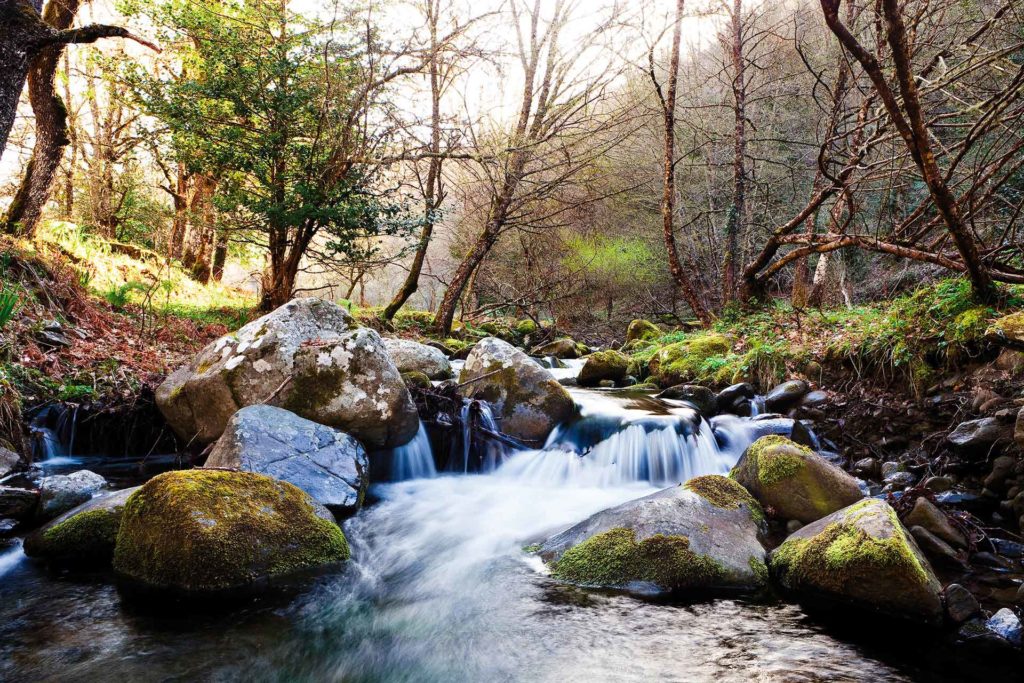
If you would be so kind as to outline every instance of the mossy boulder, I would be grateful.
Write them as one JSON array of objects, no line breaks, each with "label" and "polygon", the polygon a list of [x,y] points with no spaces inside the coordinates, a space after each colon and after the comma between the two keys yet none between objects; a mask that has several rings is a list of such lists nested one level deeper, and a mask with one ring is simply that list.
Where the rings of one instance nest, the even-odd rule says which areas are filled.
[{"label": "mossy boulder", "polygon": [[442,380],[454,378],[454,373],[447,356],[439,349],[407,339],[387,338],[382,341],[389,356],[400,373],[413,372],[421,372],[425,374],[432,380]]},{"label": "mossy boulder", "polygon": [[63,514],[26,537],[23,549],[28,556],[59,564],[90,565],[111,563],[125,502],[139,487],[134,487],[97,497]]},{"label": "mossy boulder", "polygon": [[806,526],[789,536],[782,545],[771,553],[769,563],[772,573],[786,590],[801,598],[811,601],[818,599],[917,621],[940,623],[942,616],[941,587],[926,559],[891,507],[879,499],[865,499]]},{"label": "mossy boulder", "polygon": [[657,398],[670,400],[685,401],[696,407],[699,412],[706,417],[714,416],[717,412],[717,398],[715,393],[710,389],[701,385],[689,384],[682,384],[670,387],[658,394]]},{"label": "mossy boulder", "polygon": [[731,352],[731,344],[728,338],[723,335],[715,333],[701,333],[661,348],[648,360],[648,369],[659,385],[665,387],[699,380],[713,373],[712,366],[714,359],[722,358]]},{"label": "mossy boulder", "polygon": [[629,364],[629,358],[618,351],[613,350],[597,351],[588,356],[578,376],[578,383],[582,386],[595,386],[603,380],[610,380],[618,384],[626,377]]},{"label": "mossy boulder", "polygon": [[625,340],[625,346],[632,348],[635,346],[634,342],[641,341],[652,341],[656,340],[662,336],[663,332],[658,326],[651,322],[643,319],[635,319],[629,323],[627,328]]},{"label": "mossy boulder", "polygon": [[538,324],[531,319],[522,319],[516,323],[514,330],[520,337],[525,337],[535,333],[539,330]]},{"label": "mossy boulder", "polygon": [[763,516],[756,502],[736,483],[724,477],[711,475],[602,511],[546,541],[537,552],[548,563],[555,578],[583,585],[664,592],[731,590],[759,590],[766,584],[765,552],[758,539],[764,529]]},{"label": "mossy boulder", "polygon": [[575,405],[571,397],[548,370],[541,367],[522,351],[501,340],[491,337],[477,343],[467,359],[459,379],[461,393],[468,398],[488,401],[492,405],[495,416],[499,419],[501,431],[513,437],[541,445],[554,427],[569,418],[575,412]]},{"label": "mossy boulder", "polygon": [[432,386],[432,381],[427,375],[421,372],[413,371],[400,373],[403,381],[409,389],[430,389]]},{"label": "mossy boulder", "polygon": [[1019,311],[996,319],[989,327],[985,335],[989,340],[1013,349],[1024,351],[1024,311]]},{"label": "mossy boulder", "polygon": [[244,593],[272,580],[347,560],[350,552],[343,532],[334,522],[331,513],[294,485],[256,473],[198,469],[165,473],[151,479],[126,500],[112,564],[116,572],[131,585],[188,596]]},{"label": "mossy boulder", "polygon": [[573,339],[565,337],[533,347],[528,354],[539,357],[551,356],[562,359],[574,359],[579,357],[580,351],[576,343]]},{"label": "mossy boulder", "polygon": [[783,520],[797,520],[805,524],[819,519],[861,499],[863,495],[855,479],[808,448],[780,435],[768,435],[760,438],[748,448],[730,475],[751,493],[774,516]]}]

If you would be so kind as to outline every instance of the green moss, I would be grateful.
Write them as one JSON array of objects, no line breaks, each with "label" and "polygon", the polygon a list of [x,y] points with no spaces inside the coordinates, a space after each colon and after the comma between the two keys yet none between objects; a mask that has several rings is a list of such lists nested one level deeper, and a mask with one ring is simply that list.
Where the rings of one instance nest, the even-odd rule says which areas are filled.
[{"label": "green moss", "polygon": [[607,350],[594,353],[588,356],[586,362],[580,372],[578,380],[583,387],[597,384],[600,380],[609,379],[615,381],[621,381],[628,373],[629,359],[623,354],[614,350]]},{"label": "green moss", "polygon": [[407,387],[413,388],[428,389],[432,387],[432,383],[429,377],[425,373],[418,371],[408,371],[400,374]]},{"label": "green moss", "polygon": [[720,475],[705,475],[691,479],[685,483],[684,487],[700,496],[715,506],[724,509],[738,509],[742,504],[746,504],[753,518],[759,523],[765,520],[764,513],[759,503],[744,487],[734,480]]},{"label": "green moss", "polygon": [[533,320],[529,319],[524,319],[517,322],[515,326],[515,331],[522,336],[526,336],[537,332],[539,328]]},{"label": "green moss", "polygon": [[524,553],[532,554],[537,552],[543,547],[539,544],[532,544],[523,547],[522,549]]},{"label": "green moss", "polygon": [[752,555],[748,560],[748,563],[757,580],[760,585],[767,585],[769,581],[769,571],[767,565],[760,559]]},{"label": "green moss", "polygon": [[672,590],[713,585],[724,578],[724,569],[711,557],[694,553],[690,548],[689,539],[684,536],[656,535],[638,542],[634,530],[619,527],[594,536],[566,551],[553,567],[553,574],[556,578],[586,585],[609,586],[621,586],[634,582],[651,582],[666,590]]},{"label": "green moss", "polygon": [[644,341],[652,341],[656,340],[662,336],[662,331],[653,323],[649,321],[641,319],[634,319],[628,326],[625,340],[627,345],[633,342]]},{"label": "green moss", "polygon": [[650,372],[657,377],[659,384],[666,386],[702,379],[715,364],[717,359],[725,357],[731,350],[731,343],[724,335],[713,333],[701,333],[661,348],[649,361]]},{"label": "green moss", "polygon": [[153,478],[127,499],[114,555],[114,569],[122,575],[152,586],[201,593],[248,586],[257,580],[285,575],[296,571],[348,559],[350,550],[338,525],[317,515],[311,499],[297,487],[256,473],[211,470],[191,470],[166,473]]},{"label": "green moss", "polygon": [[748,450],[747,455],[748,466],[756,468],[758,480],[762,486],[770,487],[784,480],[798,475],[804,468],[804,461],[801,455],[813,455],[813,451],[777,434],[759,438]]},{"label": "green moss", "polygon": [[25,542],[25,551],[31,556],[60,561],[73,561],[77,563],[109,562],[113,553],[121,519],[121,508],[88,510],[71,516],[64,521],[53,525],[38,535],[30,535]]}]

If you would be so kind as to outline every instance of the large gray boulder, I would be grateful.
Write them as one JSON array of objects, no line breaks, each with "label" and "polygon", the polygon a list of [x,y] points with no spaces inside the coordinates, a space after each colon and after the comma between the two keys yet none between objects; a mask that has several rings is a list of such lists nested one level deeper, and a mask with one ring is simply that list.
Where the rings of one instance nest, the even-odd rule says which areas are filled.
[{"label": "large gray boulder", "polygon": [[53,475],[42,478],[39,483],[40,501],[38,516],[42,521],[52,519],[88,501],[106,485],[106,480],[100,475],[88,470],[81,470],[65,475]]},{"label": "large gray boulder", "polygon": [[230,417],[242,407],[264,403],[287,407],[302,416],[344,429],[373,449],[404,444],[414,436],[417,428],[415,407],[377,332],[358,326],[343,308],[318,298],[296,299],[210,344],[186,366],[172,373],[156,392],[157,405],[176,434],[185,441],[200,444],[212,443],[221,435]]},{"label": "large gray boulder", "polygon": [[911,620],[938,623],[942,617],[941,587],[927,560],[888,504],[879,499],[865,499],[805,526],[788,537],[770,556],[771,571],[784,588],[801,598],[826,600]]},{"label": "large gray boulder", "polygon": [[488,401],[493,407],[495,416],[499,418],[501,431],[516,438],[541,444],[554,427],[574,414],[575,404],[571,397],[549,371],[541,367],[522,351],[497,338],[489,337],[478,342],[467,359],[460,375],[461,393],[468,398]]},{"label": "large gray boulder", "polygon": [[421,372],[432,380],[446,380],[454,377],[454,372],[446,355],[439,349],[407,339],[385,338],[383,342],[390,357],[400,373]]},{"label": "large gray boulder", "polygon": [[338,516],[354,515],[362,503],[368,481],[368,462],[366,452],[358,441],[344,432],[304,419],[284,409],[265,405],[255,405],[240,409],[231,419],[206,461],[206,467],[236,469],[264,474],[294,484]]},{"label": "large gray boulder", "polygon": [[767,580],[765,552],[758,538],[764,529],[763,514],[756,501],[736,482],[718,475],[707,475],[598,513],[546,541],[538,553],[550,566],[554,577],[583,585],[626,588],[655,589],[662,592],[719,588],[755,590],[764,586]]},{"label": "large gray boulder", "polygon": [[112,558],[125,502],[139,487],[134,487],[98,496],[61,515],[26,537],[23,547],[26,555],[51,562],[65,564],[96,564],[109,563]]}]

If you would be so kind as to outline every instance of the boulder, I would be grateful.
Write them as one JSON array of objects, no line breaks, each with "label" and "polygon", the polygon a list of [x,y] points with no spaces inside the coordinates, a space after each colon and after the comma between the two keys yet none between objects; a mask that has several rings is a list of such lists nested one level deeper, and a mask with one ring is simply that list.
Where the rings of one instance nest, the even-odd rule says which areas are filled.
[{"label": "boulder", "polygon": [[330,512],[294,485],[252,472],[235,472],[200,469],[165,473],[152,478],[126,500],[113,560],[114,570],[132,586],[190,596],[204,596],[248,591],[270,580],[348,560],[349,548],[341,529],[335,524]]},{"label": "boulder", "polygon": [[702,333],[663,347],[648,361],[649,372],[660,386],[667,387],[700,379],[707,370],[706,366],[709,360],[726,356],[731,352],[731,344],[728,338],[723,335],[715,333]]},{"label": "boulder", "polygon": [[34,516],[40,499],[40,491],[8,486],[0,486],[0,519],[7,518],[18,520],[24,520]]},{"label": "boulder", "polygon": [[368,482],[368,462],[365,450],[357,440],[344,432],[304,419],[284,409],[263,405],[256,405],[241,409],[233,416],[206,461],[206,467],[234,469],[267,475],[295,485],[339,517],[354,514],[362,504]]},{"label": "boulder", "polygon": [[911,512],[907,514],[904,521],[907,526],[921,526],[947,543],[958,548],[967,548],[967,541],[960,532],[953,528],[945,514],[925,497],[921,496],[915,502]]},{"label": "boulder", "polygon": [[627,356],[615,350],[605,350],[596,352],[588,356],[578,376],[578,382],[580,386],[594,386],[603,380],[610,380],[614,383],[621,382],[627,374],[629,360]]},{"label": "boulder", "polygon": [[183,441],[204,444],[217,440],[231,416],[244,406],[266,403],[285,407],[307,418],[343,429],[373,448],[386,448],[406,444],[415,434],[418,427],[416,411],[408,391],[376,331],[357,326],[343,307],[315,298],[296,299],[207,346],[188,365],[171,374],[156,392],[156,403],[174,431]]},{"label": "boulder", "polygon": [[522,351],[501,340],[491,337],[479,341],[467,359],[460,376],[460,392],[468,398],[488,401],[492,406],[494,415],[499,418],[501,431],[516,438],[541,444],[554,427],[569,418],[575,412],[575,405],[571,397],[548,370],[540,367]]},{"label": "boulder", "polygon": [[410,391],[414,389],[431,389],[433,385],[431,379],[425,374],[421,372],[413,371],[411,372],[405,372],[401,373],[402,380]]},{"label": "boulder", "polygon": [[748,490],[766,509],[770,508],[774,515],[783,520],[795,519],[807,524],[854,503],[863,497],[856,480],[848,474],[809,449],[781,436],[772,435],[760,438],[748,448],[730,475]]},{"label": "boulder", "polygon": [[962,422],[946,437],[951,448],[960,455],[972,457],[984,457],[1004,446],[1008,445],[1012,437],[1012,427],[1003,423],[995,417],[987,417],[979,419]]},{"label": "boulder", "polygon": [[740,404],[747,403],[756,396],[756,391],[752,385],[746,382],[742,382],[731,385],[719,392],[716,398],[717,412],[727,412],[735,410]]},{"label": "boulder", "polygon": [[1024,350],[1024,310],[1001,317],[992,323],[986,332],[986,338],[995,343],[1017,350]]},{"label": "boulder", "polygon": [[625,347],[636,341],[654,341],[661,337],[664,333],[655,324],[649,321],[641,319],[635,319],[629,323],[627,328],[625,340]]},{"label": "boulder", "polygon": [[878,499],[865,499],[808,525],[788,537],[770,556],[770,568],[784,588],[798,597],[812,600],[816,598],[916,621],[938,623],[942,617],[941,587],[927,560],[888,504]]},{"label": "boulder", "polygon": [[422,372],[432,380],[441,380],[450,379],[455,376],[447,356],[436,348],[410,340],[404,339],[387,338],[382,341],[387,352],[400,373],[415,372]]},{"label": "boulder", "polygon": [[0,445],[0,477],[4,477],[13,472],[21,467],[22,463],[21,457],[15,452]]},{"label": "boulder", "polygon": [[578,358],[579,354],[576,342],[570,338],[560,338],[553,341],[538,345],[534,347],[530,350],[529,355],[542,357],[551,356],[561,359],[573,359]]},{"label": "boulder", "polygon": [[800,380],[790,380],[775,387],[765,395],[764,400],[766,409],[773,412],[784,412],[798,403],[809,391],[809,387],[806,381]]},{"label": "boulder", "polygon": [[701,385],[689,384],[680,384],[668,388],[658,394],[655,398],[686,401],[696,407],[700,413],[706,417],[711,417],[718,412],[718,406],[716,394],[710,389]]},{"label": "boulder", "polygon": [[38,515],[41,520],[47,520],[52,519],[88,501],[106,485],[106,481],[102,476],[88,470],[80,470],[67,475],[53,475],[42,478],[39,483],[40,503]]},{"label": "boulder", "polygon": [[27,556],[61,564],[107,564],[111,561],[125,503],[128,497],[140,487],[134,487],[98,496],[56,518],[25,538],[24,549]]},{"label": "boulder", "polygon": [[725,477],[708,475],[602,511],[546,541],[539,549],[539,556],[548,563],[555,578],[584,585],[649,590],[653,588],[660,592],[723,588],[749,590],[761,589],[767,582],[765,552],[758,539],[764,528],[761,508],[742,487]]}]

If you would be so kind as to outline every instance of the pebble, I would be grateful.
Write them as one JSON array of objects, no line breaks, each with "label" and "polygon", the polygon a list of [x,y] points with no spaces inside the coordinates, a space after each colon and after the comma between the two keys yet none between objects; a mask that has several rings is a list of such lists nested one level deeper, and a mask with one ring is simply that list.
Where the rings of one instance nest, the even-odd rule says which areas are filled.
[{"label": "pebble", "polygon": [[947,586],[945,590],[945,599],[947,614],[954,623],[960,624],[980,613],[980,605],[972,593],[959,584],[954,583]]},{"label": "pebble", "polygon": [[1020,620],[1014,612],[1008,608],[1002,608],[993,615],[985,624],[987,628],[1000,636],[1016,647],[1020,647],[1022,642],[1022,628]]}]

